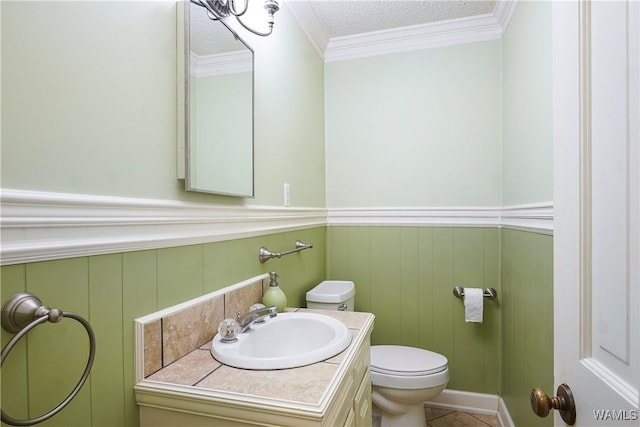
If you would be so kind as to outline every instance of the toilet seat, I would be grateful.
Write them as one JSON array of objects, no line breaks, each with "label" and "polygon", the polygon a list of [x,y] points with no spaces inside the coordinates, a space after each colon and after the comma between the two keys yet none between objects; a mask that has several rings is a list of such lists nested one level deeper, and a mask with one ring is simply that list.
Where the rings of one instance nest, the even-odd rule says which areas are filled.
[{"label": "toilet seat", "polygon": [[426,350],[412,347],[391,345],[379,345],[371,347],[371,369],[377,372],[405,376],[427,375],[439,372],[447,368],[448,359],[442,355]]},{"label": "toilet seat", "polygon": [[371,346],[371,376],[373,385],[404,389],[414,389],[435,387],[447,383],[449,378],[446,357],[437,353],[422,349],[404,346],[385,345]]}]

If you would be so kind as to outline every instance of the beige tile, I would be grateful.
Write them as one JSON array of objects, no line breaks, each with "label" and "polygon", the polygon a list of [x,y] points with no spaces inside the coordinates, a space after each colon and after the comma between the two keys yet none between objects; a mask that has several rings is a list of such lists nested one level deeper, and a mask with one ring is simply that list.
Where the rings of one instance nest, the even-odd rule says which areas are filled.
[{"label": "beige tile", "polygon": [[214,359],[208,350],[197,349],[157,372],[147,378],[148,380],[164,382],[175,384],[188,385],[194,385],[205,377],[221,364]]},{"label": "beige tile", "polygon": [[454,412],[453,410],[438,408],[425,407],[425,414],[427,421],[441,417],[449,414]]},{"label": "beige tile", "polygon": [[269,287],[271,282],[270,278],[264,278],[262,281],[262,286],[261,284],[262,292],[262,296],[267,291]]},{"label": "beige tile", "polygon": [[224,301],[223,296],[218,296],[199,304],[181,312],[168,316],[162,319],[163,351],[163,366],[170,364],[213,338],[217,332],[218,325],[224,319]]},{"label": "beige tile", "polygon": [[315,404],[319,402],[331,380],[337,372],[338,365],[326,363],[319,363],[299,368],[266,371],[248,370],[240,370],[226,366],[222,366],[197,385],[197,387],[233,392],[262,397],[298,402]]},{"label": "beige tile", "polygon": [[435,427],[486,427],[485,423],[469,414],[462,412],[454,412],[447,415],[428,421],[428,426]]},{"label": "beige tile", "polygon": [[162,346],[161,325],[161,321],[159,320],[144,325],[144,376],[146,377],[160,369],[162,366]]},{"label": "beige tile", "polygon": [[498,417],[495,415],[478,414],[474,413],[470,413],[470,415],[474,417],[479,419],[488,425],[492,427],[501,427],[499,420],[498,422]]},{"label": "beige tile", "polygon": [[235,290],[225,293],[225,318],[230,318],[237,319],[237,313],[243,314],[247,313],[251,305],[261,302],[262,296],[262,280],[258,280],[258,281]]}]

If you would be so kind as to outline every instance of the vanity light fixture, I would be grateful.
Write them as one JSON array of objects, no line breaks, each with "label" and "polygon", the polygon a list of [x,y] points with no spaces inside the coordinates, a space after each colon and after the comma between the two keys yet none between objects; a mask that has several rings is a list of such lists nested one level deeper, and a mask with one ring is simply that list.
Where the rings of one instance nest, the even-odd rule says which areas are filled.
[{"label": "vanity light fixture", "polygon": [[[249,27],[241,18],[248,10],[249,0],[189,0],[193,3],[206,9],[208,17],[213,20],[219,20],[233,15],[244,28],[253,33],[260,36],[267,36],[272,33],[274,22],[274,14],[280,9],[278,0],[264,0],[264,8],[268,15],[268,24],[269,28],[268,32],[261,32]],[[242,6],[238,8],[238,2]]]}]

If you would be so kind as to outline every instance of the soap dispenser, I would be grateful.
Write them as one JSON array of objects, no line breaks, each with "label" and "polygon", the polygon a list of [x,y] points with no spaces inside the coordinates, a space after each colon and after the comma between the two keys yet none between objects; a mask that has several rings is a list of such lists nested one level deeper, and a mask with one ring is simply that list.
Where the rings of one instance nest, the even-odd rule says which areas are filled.
[{"label": "soap dispenser", "polygon": [[263,297],[262,302],[266,307],[276,306],[278,311],[279,312],[283,312],[287,305],[287,298],[284,292],[280,288],[277,280],[279,276],[276,272],[270,272],[270,285]]}]

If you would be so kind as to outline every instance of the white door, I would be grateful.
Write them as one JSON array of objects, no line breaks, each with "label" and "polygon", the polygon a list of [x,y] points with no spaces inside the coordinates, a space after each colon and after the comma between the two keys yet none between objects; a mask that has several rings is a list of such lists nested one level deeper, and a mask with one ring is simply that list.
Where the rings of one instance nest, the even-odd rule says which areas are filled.
[{"label": "white door", "polygon": [[[639,87],[640,43],[640,3],[636,0],[625,2],[604,1],[582,2],[553,1],[554,196],[554,320],[555,386],[566,383],[573,393],[577,415],[575,426],[639,426],[638,393],[640,363],[639,342],[639,262],[640,130]],[[554,425],[566,425],[557,410]],[[551,396],[557,390],[545,390]]]}]

